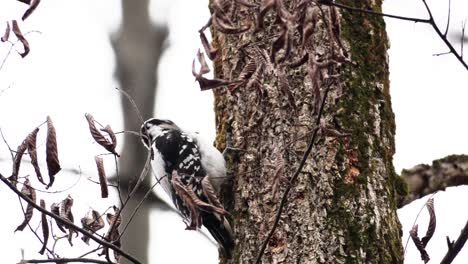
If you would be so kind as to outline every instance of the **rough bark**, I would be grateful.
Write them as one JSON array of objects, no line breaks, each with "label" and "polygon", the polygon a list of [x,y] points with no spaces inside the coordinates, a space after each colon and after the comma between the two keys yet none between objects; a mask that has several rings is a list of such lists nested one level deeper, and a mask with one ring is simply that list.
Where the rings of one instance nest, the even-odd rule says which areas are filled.
[{"label": "rough bark", "polygon": [[[120,88],[126,91],[132,97],[139,108],[144,119],[152,117],[154,109],[157,80],[156,76],[158,63],[166,33],[165,29],[152,24],[148,9],[148,0],[133,1],[129,0],[122,0],[122,23],[119,32],[114,36],[113,45],[116,56],[116,75],[120,84]],[[123,248],[144,263],[148,263],[148,248],[147,248],[149,229],[148,217],[150,208],[146,202],[140,209],[123,238]],[[139,173],[145,160],[146,152],[138,137],[128,136],[124,141],[122,157],[119,161],[119,169],[125,191]],[[141,124],[134,108],[126,97],[122,95],[122,105],[124,121],[124,130],[139,131]],[[142,188],[141,192],[128,204],[128,208],[134,208],[144,194],[146,188]],[[125,210],[123,214],[124,219],[129,217],[132,210]]]},{"label": "rough bark", "polygon": [[[388,44],[383,18],[342,12],[339,16],[342,31],[340,38],[352,63],[333,63],[328,67],[321,67],[318,77],[311,77],[310,62],[295,69],[285,65],[300,58],[300,52],[292,50],[292,58],[285,62],[266,65],[257,86],[245,84],[232,92],[222,88],[215,91],[215,105],[217,128],[217,146],[223,149],[228,141],[234,147],[241,149],[238,160],[228,161],[234,177],[231,197],[224,197],[224,202],[233,215],[233,226],[237,245],[230,260],[220,259],[226,263],[253,263],[262,243],[272,226],[280,199],[306,148],[317,114],[317,92],[314,85],[318,85],[321,97],[330,88],[324,114],[320,122],[320,135],[307,162],[288,197],[288,202],[275,232],[267,247],[262,259],[263,263],[402,263],[403,255],[400,237],[401,228],[397,218],[395,186],[400,184],[392,164],[394,149],[394,117],[390,103],[387,53]],[[270,10],[265,17],[264,29],[257,32],[249,31],[239,35],[225,35],[212,27],[214,45],[221,50],[215,62],[215,77],[230,80],[236,79],[256,48],[263,54],[269,54],[279,30],[275,23],[276,13]],[[322,6],[308,52],[318,61],[327,61],[338,45],[329,31],[330,8]],[[240,8],[233,11],[234,21],[239,24],[254,23],[253,13]],[[349,5],[380,10],[382,1],[342,1]],[[289,10],[299,1],[283,1]],[[293,36],[294,46],[301,42],[296,30]],[[282,69],[287,79],[287,86],[281,77]],[[338,73],[338,81],[331,80]]]},{"label": "rough bark", "polygon": [[403,185],[402,188],[407,188],[407,192],[402,192],[403,195],[399,195],[398,200],[398,208],[402,207],[411,202],[424,196],[438,191],[442,191],[449,187],[463,185],[468,185],[468,156],[464,155],[452,155],[444,158],[433,161],[432,165],[423,164],[417,165],[410,169],[403,170],[401,176],[407,184],[407,187]]}]

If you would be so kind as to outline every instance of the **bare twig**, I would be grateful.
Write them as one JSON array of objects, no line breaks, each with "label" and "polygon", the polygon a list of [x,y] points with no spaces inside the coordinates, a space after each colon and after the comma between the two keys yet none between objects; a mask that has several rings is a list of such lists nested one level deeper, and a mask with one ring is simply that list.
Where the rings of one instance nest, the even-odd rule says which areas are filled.
[{"label": "bare twig", "polygon": [[157,182],[153,184],[151,188],[147,191],[145,195],[141,200],[138,205],[137,205],[127,221],[127,222],[122,230],[119,238],[121,238],[124,234],[127,228],[131,222],[133,218],[136,214],[144,202],[152,192],[156,185],[160,183],[160,179],[161,181],[165,176],[161,178],[157,181]]},{"label": "bare twig", "polygon": [[122,93],[130,102],[134,108],[136,113],[138,117],[142,124],[144,122],[143,118],[139,110],[139,109],[136,104],[132,97],[124,90],[117,87],[115,89]]},{"label": "bare twig", "polygon": [[437,25],[434,19],[430,8],[427,4],[425,0],[422,1],[428,13],[429,17],[428,19],[424,19],[412,17],[407,17],[394,15],[378,12],[371,10],[362,9],[341,4],[335,2],[331,0],[320,0],[319,3],[325,5],[338,7],[338,8],[354,12],[358,12],[368,14],[392,18],[401,20],[410,21],[418,23],[423,23],[431,25],[441,40],[442,40],[449,50],[463,66],[468,71],[468,64],[464,61],[462,56],[455,49],[446,36]]},{"label": "bare twig", "polygon": [[450,23],[451,9],[451,0],[449,0],[448,12],[447,19],[446,27],[445,31],[443,35],[445,36],[443,37],[446,37],[448,32]]},{"label": "bare twig", "polygon": [[86,258],[57,258],[55,259],[48,259],[38,260],[34,259],[28,260],[22,260],[17,264],[32,263],[54,263],[58,264],[67,263],[89,263],[108,264],[113,264],[113,262],[109,262],[107,261],[94,259]]},{"label": "bare twig", "polygon": [[[441,264],[447,264],[451,263],[461,250],[466,242],[468,238],[468,219],[464,227],[461,231],[461,233],[457,240],[453,243],[449,243],[449,248],[447,253],[441,262]],[[449,241],[448,236],[447,239]]]}]

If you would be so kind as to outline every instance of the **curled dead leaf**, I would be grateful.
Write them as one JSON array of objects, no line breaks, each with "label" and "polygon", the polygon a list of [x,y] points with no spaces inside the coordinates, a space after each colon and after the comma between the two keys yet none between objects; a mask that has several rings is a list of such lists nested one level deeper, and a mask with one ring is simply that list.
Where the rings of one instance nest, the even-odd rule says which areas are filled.
[{"label": "curled dead leaf", "polygon": [[[49,236],[49,227],[47,221],[46,216],[43,212],[41,215],[41,223],[43,235],[44,240],[43,241],[43,245],[40,251],[39,250],[39,254],[43,255],[46,249]],[[46,205],[44,200],[42,198],[40,201],[40,206],[44,209],[46,209]]]},{"label": "curled dead leaf", "polygon": [[[27,206],[26,211],[24,214],[24,219],[22,223],[16,228],[15,232],[18,231],[23,231],[23,229],[27,226],[33,215],[33,213],[34,209],[31,204],[28,203]],[[35,202],[36,200],[36,195],[35,190],[31,187],[29,179],[26,179],[21,190],[21,193],[28,197],[33,201]]]},{"label": "curled dead leaf", "polygon": [[203,31],[200,31],[199,34],[202,45],[207,55],[210,60],[214,60],[216,58],[218,51],[219,50],[215,48],[211,45]]},{"label": "curled dead leaf", "polygon": [[208,177],[204,177],[204,178],[201,183],[203,192],[204,194],[207,198],[210,204],[211,204],[216,207],[221,208],[223,208],[222,204],[220,202]]},{"label": "curled dead leaf", "polygon": [[16,187],[19,171],[21,163],[22,157],[24,153],[27,148],[27,140],[25,139],[18,147],[14,157],[13,164],[12,174],[9,178],[10,182],[12,182]]},{"label": "curled dead leaf", "polygon": [[[115,245],[119,247],[121,247],[120,233],[119,232],[118,228],[121,224],[122,220],[121,215],[119,212],[120,210],[117,206],[113,206],[114,214],[110,213],[106,213],[106,219],[110,227],[107,233],[106,234],[105,239],[109,241]],[[114,250],[114,256],[116,260],[120,260],[120,255],[116,252]],[[98,255],[106,255],[108,249],[104,248],[102,252]]]},{"label": "curled dead leaf", "polygon": [[[51,206],[51,212],[56,215],[60,217],[61,216],[60,211],[60,203],[53,203]],[[66,231],[62,223],[57,221],[55,221],[58,228],[64,233],[66,233]]]},{"label": "curled dead leaf", "polygon": [[412,229],[410,231],[410,236],[413,242],[420,253],[421,254],[421,258],[425,263],[429,262],[430,259],[428,254],[425,249],[421,241],[418,236],[418,225],[414,225]]},{"label": "curled dead leaf", "polygon": [[7,20],[6,24],[7,24],[4,34],[1,39],[2,42],[4,42],[8,41],[10,33],[11,30],[10,25]]},{"label": "curled dead leaf", "polygon": [[58,151],[56,135],[56,131],[51,118],[47,115],[47,127],[46,150],[46,160],[50,181],[46,188],[50,188],[55,180],[55,176],[61,169],[58,157]]},{"label": "curled dead leaf", "polygon": [[[227,213],[222,206],[218,207],[218,206],[207,203],[199,199],[197,195],[194,192],[191,185],[186,185],[180,180],[180,176],[174,170],[172,177],[171,183],[175,191],[178,195],[183,201],[185,206],[187,207],[190,212],[190,219],[186,219],[191,223],[187,225],[187,229],[191,230],[196,229],[200,227],[202,223],[201,222],[200,210],[216,213],[222,216],[228,215],[228,211]],[[205,190],[209,193],[211,192],[206,188],[209,188],[205,182]],[[215,204],[221,205],[216,198]],[[212,193],[215,198],[214,192],[212,189]],[[213,197],[210,198],[213,199]]]},{"label": "curled dead leaf", "polygon": [[427,210],[428,208],[429,216],[430,216],[428,228],[426,232],[426,234],[421,240],[423,247],[425,248],[432,237],[435,231],[436,227],[436,217],[434,207],[434,199],[432,198],[428,200],[428,201],[426,204]]},{"label": "curled dead leaf", "polygon": [[27,142],[27,146],[31,161],[37,177],[40,182],[45,185],[45,183],[42,176],[38,162],[37,153],[36,140],[37,142],[37,134],[39,130],[39,128],[35,128],[28,136],[26,140]]},{"label": "curled dead leaf", "polygon": [[[101,229],[105,226],[104,219],[103,221],[102,217],[99,212],[95,210],[91,210],[91,212],[81,219],[81,221],[83,228],[92,232],[93,233]],[[86,236],[83,236],[82,239],[85,243],[89,243],[90,238]]]},{"label": "curled dead leaf", "polygon": [[24,52],[20,53],[19,51],[20,56],[24,58],[26,56],[27,56],[30,50],[29,44],[28,42],[22,33],[20,29],[16,20],[12,20],[12,28],[15,35],[22,44],[24,48]]},{"label": "curled dead leaf", "polygon": [[[72,197],[69,195],[61,202],[60,207],[60,216],[65,219],[66,219],[72,223],[74,222],[74,217],[71,209],[73,205],[74,201]],[[78,232],[70,227],[65,227],[69,230],[68,235],[68,240],[71,246],[73,246],[72,241],[73,234],[76,233],[76,236],[78,236]]]},{"label": "curled dead leaf", "polygon": [[98,144],[102,146],[107,150],[118,157],[120,157],[120,156],[115,150],[116,145],[117,143],[115,135],[110,127],[111,126],[107,126],[101,130],[107,133],[110,137],[111,141],[110,141],[105,137],[99,131],[96,127],[94,118],[91,114],[87,113],[85,115],[89,126],[90,132],[93,138]]},{"label": "curled dead leaf", "polygon": [[22,19],[23,21],[29,17],[35,10],[39,4],[40,2],[40,0],[32,0],[31,2],[30,0],[30,5],[29,7],[25,12],[22,17]]}]

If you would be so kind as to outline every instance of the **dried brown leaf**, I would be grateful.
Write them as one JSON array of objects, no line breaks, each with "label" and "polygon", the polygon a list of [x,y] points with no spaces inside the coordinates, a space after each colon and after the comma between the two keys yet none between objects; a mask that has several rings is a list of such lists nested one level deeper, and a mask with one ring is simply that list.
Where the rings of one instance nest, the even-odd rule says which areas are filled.
[{"label": "dried brown leaf", "polygon": [[[112,146],[112,150],[113,148],[114,152],[117,145],[117,139],[114,132],[113,131],[110,126],[111,125],[105,125],[107,126],[100,130],[106,132],[109,136],[111,140]],[[119,156],[118,154],[113,152],[113,154],[117,154],[115,155]]]},{"label": "dried brown leaf", "polygon": [[233,84],[236,84],[240,82],[236,81],[231,81],[220,79],[208,79],[204,77],[200,77],[197,80],[200,86],[200,89],[203,91],[212,89]]},{"label": "dried brown leaf", "polygon": [[71,222],[73,222],[73,214],[71,214],[71,209],[73,205],[74,201],[72,197],[69,194],[60,204],[60,216],[70,221]]},{"label": "dried brown leaf", "polygon": [[428,228],[426,232],[426,234],[421,240],[423,247],[425,248],[432,237],[435,231],[436,227],[436,219],[434,207],[434,199],[432,198],[428,200],[428,201],[426,204],[430,217]]},{"label": "dried brown leaf", "polygon": [[[61,202],[60,207],[60,217],[67,220],[72,223],[74,222],[74,217],[71,209],[74,203],[73,198],[69,195]],[[78,236],[78,232],[70,227],[65,227],[69,230],[68,235],[68,240],[71,246],[73,246],[72,242],[72,238],[74,233]]]},{"label": "dried brown leaf", "polygon": [[195,59],[193,60],[192,67],[192,75],[196,78],[194,79],[199,80],[205,74],[210,72],[210,70],[208,64],[207,64],[203,53],[198,50],[197,54],[197,58],[200,64],[200,69],[198,73],[197,73],[195,65]]},{"label": "dried brown leaf", "polygon": [[[40,251],[39,250],[39,254],[43,255],[46,249],[48,240],[49,238],[49,227],[47,221],[46,216],[43,212],[41,215],[41,223],[43,235],[44,240],[43,241],[43,245]],[[44,209],[46,209],[46,205],[44,200],[42,198],[40,201],[40,206]]]},{"label": "dried brown leaf", "polygon": [[203,31],[200,31],[200,39],[206,54],[210,60],[214,60],[216,58],[218,51],[218,49],[214,48],[209,42],[206,36]]},{"label": "dried brown leaf", "polygon": [[220,202],[208,177],[204,177],[204,178],[201,183],[203,192],[204,194],[207,198],[210,204],[211,204],[216,207],[221,208],[223,208],[222,204]]},{"label": "dried brown leaf", "polygon": [[24,52],[22,53],[19,52],[20,56],[24,58],[26,56],[27,56],[30,50],[29,44],[28,42],[22,33],[20,29],[16,20],[12,20],[12,28],[15,35],[22,44],[24,48]]},{"label": "dried brown leaf", "polygon": [[[53,203],[51,206],[51,212],[56,215],[60,217],[61,217],[60,208],[60,203]],[[64,233],[66,233],[66,231],[63,224],[61,222],[55,221],[59,229]]]},{"label": "dried brown leaf", "polygon": [[43,179],[38,162],[37,153],[36,140],[37,142],[37,134],[39,130],[39,128],[35,128],[28,136],[26,140],[27,142],[27,146],[31,161],[32,166],[33,165],[36,175],[38,179],[42,184],[46,185]]},{"label": "dried brown leaf", "polygon": [[210,71],[208,66],[205,60],[203,53],[199,50],[197,54],[197,58],[199,61],[201,66],[199,71],[197,74],[195,67],[195,60],[193,61],[192,68],[192,73],[196,80],[199,84],[202,91],[213,89],[218,87],[223,86],[229,85],[234,83],[238,83],[238,81],[233,81],[235,82],[219,79],[208,79],[202,76]]},{"label": "dried brown leaf", "polygon": [[[120,234],[118,228],[121,224],[122,220],[121,215],[119,212],[119,208],[115,206],[113,206],[114,212],[114,214],[110,213],[107,213],[106,216],[107,221],[111,227],[108,231],[105,237],[105,239],[109,241],[120,248],[121,247]],[[114,251],[114,257],[118,260],[120,259],[120,255]],[[107,250],[109,249],[103,249],[103,251],[99,254],[102,255],[107,255]],[[118,218],[116,217],[118,214]]]},{"label": "dried brown leaf", "polygon": [[186,224],[186,229],[189,230],[196,230],[196,229],[201,227],[202,223],[200,214],[196,204],[195,203],[188,193],[176,172],[174,170],[172,177],[171,183],[176,193],[182,200],[185,206],[186,206],[190,213],[190,219],[186,220],[190,222]]},{"label": "dried brown leaf", "polygon": [[250,58],[247,62],[244,67],[240,73],[238,77],[238,80],[246,81],[247,79],[251,77],[258,67],[257,62],[254,58]]},{"label": "dried brown leaf", "polygon": [[27,148],[27,140],[25,139],[18,147],[14,157],[13,164],[12,174],[9,178],[9,179],[16,187],[19,171],[21,163],[22,157],[24,153]]},{"label": "dried brown leaf", "polygon": [[47,115],[47,127],[46,150],[46,160],[50,181],[46,188],[50,188],[53,184],[55,180],[55,176],[61,169],[60,163],[58,157],[58,151],[56,135],[56,131],[51,118]]},{"label": "dried brown leaf", "polygon": [[[110,213],[107,213],[106,215],[106,219],[109,225],[114,226],[114,228],[118,228],[121,224],[122,220],[121,214],[119,213],[119,209],[117,206],[113,206],[114,214]],[[118,215],[118,217],[116,220],[116,215]],[[114,222],[114,221],[116,221],[115,225]]]},{"label": "dried brown leaf", "polygon": [[113,154],[119,157],[121,156],[115,151],[116,141],[114,132],[110,133],[108,132],[106,128],[110,128],[109,126],[105,126],[107,127],[103,129],[102,130],[108,133],[111,138],[111,141],[110,141],[102,135],[96,127],[94,118],[91,114],[87,113],[86,112],[85,116],[87,120],[91,134],[94,140],[100,145]]},{"label": "dried brown leaf", "polygon": [[25,12],[22,17],[22,19],[23,21],[29,17],[35,10],[39,4],[40,2],[40,0],[32,0],[29,7]]},{"label": "dried brown leaf", "polygon": [[421,258],[426,264],[430,259],[421,241],[418,236],[418,225],[415,225],[410,231],[410,236],[416,247],[420,253],[421,254]]},{"label": "dried brown leaf", "polygon": [[200,200],[196,194],[194,192],[191,186],[192,185],[184,185],[179,176],[173,173],[173,176],[171,181],[173,186],[178,194],[182,195],[180,196],[185,196],[187,201],[190,200],[190,204],[191,203],[195,204],[198,208],[202,210],[220,214],[224,216],[228,214],[224,209],[224,208],[217,207],[207,203]]},{"label": "dried brown leaf", "polygon": [[197,54],[197,58],[201,66],[199,73],[201,75],[203,75],[210,72],[210,69],[205,59],[204,55],[205,54],[199,51],[201,50],[198,50]]},{"label": "dried brown leaf", "polygon": [[2,42],[4,42],[8,41],[11,29],[10,26],[9,22],[7,20],[6,24],[7,24],[4,34],[1,39]]},{"label": "dried brown leaf", "polygon": [[103,162],[103,159],[96,155],[95,160],[97,166],[99,178],[99,181],[101,189],[101,197],[103,198],[107,198],[108,196],[108,188],[106,175]]},{"label": "dried brown leaf", "polygon": [[[91,231],[93,233],[103,228],[104,228],[105,224],[103,219],[99,212],[95,210],[91,210],[91,213],[89,213],[84,217],[81,220],[82,225],[84,229]],[[82,239],[85,243],[89,243],[90,238],[86,236],[83,236]]]},{"label": "dried brown leaf", "polygon": [[[27,206],[24,216],[25,217],[22,223],[16,228],[15,232],[18,231],[23,231],[23,229],[27,226],[33,215],[34,208],[33,208],[31,204],[28,203]],[[36,195],[35,190],[31,187],[29,179],[26,179],[21,190],[22,194],[28,197],[34,202],[36,201]]]}]

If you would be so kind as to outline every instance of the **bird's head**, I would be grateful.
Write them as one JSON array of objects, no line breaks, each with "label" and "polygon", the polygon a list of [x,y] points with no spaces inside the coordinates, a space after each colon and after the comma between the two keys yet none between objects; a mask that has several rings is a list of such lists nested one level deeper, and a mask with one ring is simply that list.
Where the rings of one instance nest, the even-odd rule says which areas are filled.
[{"label": "bird's head", "polygon": [[143,143],[148,149],[151,149],[151,146],[156,137],[157,137],[163,133],[163,131],[175,129],[180,130],[178,126],[173,123],[172,121],[168,120],[152,118],[143,123],[140,130],[140,136]]}]

